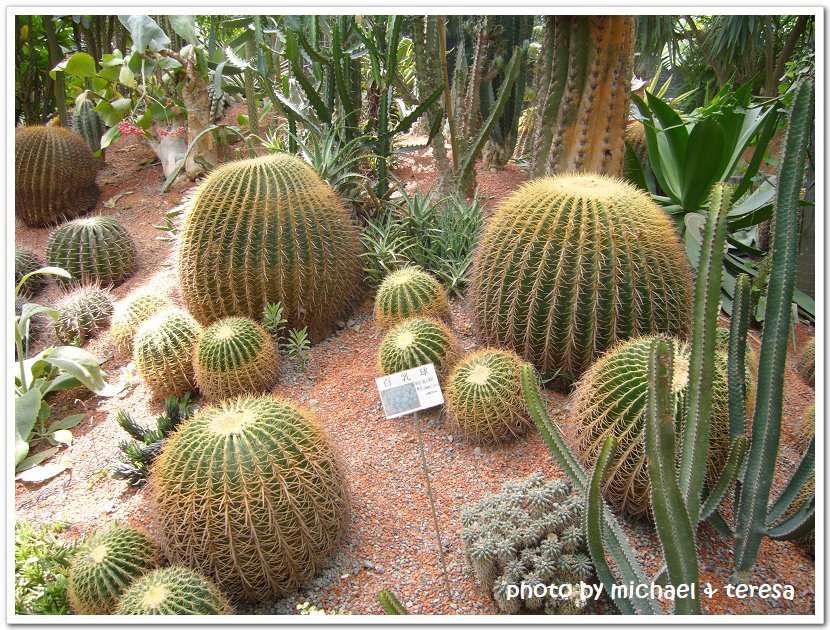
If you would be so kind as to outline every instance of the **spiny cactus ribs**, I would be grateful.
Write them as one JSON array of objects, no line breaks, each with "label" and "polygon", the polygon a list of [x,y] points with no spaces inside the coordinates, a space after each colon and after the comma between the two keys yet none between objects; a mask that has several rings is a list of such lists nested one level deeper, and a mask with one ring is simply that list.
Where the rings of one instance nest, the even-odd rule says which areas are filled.
[{"label": "spiny cactus ribs", "polygon": [[109,292],[96,285],[83,285],[67,294],[56,303],[55,307],[60,313],[58,318],[54,323],[54,330],[57,337],[63,344],[84,343],[107,325],[113,312],[113,305]]},{"label": "spiny cactus ribs", "polygon": [[167,299],[149,292],[142,292],[118,303],[115,307],[112,318],[111,333],[114,341],[119,347],[128,352],[132,352],[134,337],[139,327],[158,312],[174,307]]},{"label": "spiny cactus ribs", "polygon": [[203,409],[166,440],[161,454],[151,467],[150,483],[155,515],[166,546],[167,556],[216,580],[231,597],[259,601],[290,591],[316,574],[336,552],[348,525],[349,499],[344,472],[318,422],[306,412],[283,398],[246,396]]},{"label": "spiny cactus ribs", "polygon": [[220,400],[248,393],[261,393],[267,391],[276,383],[278,376],[278,352],[268,332],[254,321],[243,317],[230,317],[220,320],[206,329],[194,352],[194,363],[196,379],[199,387],[208,400]]},{"label": "spiny cactus ribs", "polygon": [[[39,256],[30,250],[25,248],[15,248],[15,289],[22,280],[24,276],[37,270],[45,266]],[[39,274],[30,277],[22,287],[20,293],[21,297],[28,298],[33,297],[43,289],[47,280],[45,275]]]},{"label": "spiny cactus ribs", "polygon": [[40,226],[55,224],[63,220],[71,219],[92,209],[97,202],[100,192],[95,180],[97,169],[96,159],[82,137],[67,128],[48,126],[31,126],[18,129],[15,134],[15,215],[29,226]]},{"label": "spiny cactus ribs", "polygon": [[179,274],[182,292],[188,310],[205,326],[227,316],[238,315],[258,320],[268,302],[281,302],[289,328],[307,327],[313,342],[323,338],[356,297],[361,278],[360,246],[358,234],[335,191],[299,158],[284,153],[222,165],[213,171],[200,187],[185,218],[179,241]]},{"label": "spiny cactus ribs", "polygon": [[376,295],[374,313],[378,324],[384,329],[408,317],[432,317],[445,321],[450,320],[450,311],[446,292],[439,282],[431,275],[416,268],[404,268],[389,274],[379,287]]},{"label": "spiny cactus ribs", "polygon": [[594,566],[588,554],[582,530],[582,507],[580,499],[573,494],[571,484],[566,480],[547,481],[537,472],[522,480],[515,480],[504,484],[500,494],[488,494],[475,504],[466,504],[461,513],[462,537],[467,557],[479,582],[491,592],[499,609],[508,614],[516,614],[523,611],[543,611],[547,614],[580,614],[584,606],[577,589],[573,599],[559,599],[549,594],[522,598],[508,595],[508,586],[528,585],[577,584],[581,581],[590,582],[594,574]]},{"label": "spiny cactus ribs", "polygon": [[457,360],[459,345],[454,335],[446,325],[436,319],[418,318],[410,318],[399,323],[392,327],[382,340],[378,353],[378,369],[384,376],[430,363],[434,364],[439,377],[444,376]]},{"label": "spiny cactus ribs", "polygon": [[[101,149],[101,139],[107,129],[102,119],[93,109],[93,106],[89,99],[83,99],[76,107],[70,121],[70,128],[82,137],[89,147],[93,154]],[[104,161],[101,157],[99,164]]]},{"label": "spiny cactus ribs", "polygon": [[73,611],[78,614],[111,614],[125,589],[137,578],[157,566],[160,556],[158,548],[144,533],[132,528],[114,524],[107,529],[95,532],[74,554],[68,576],[68,600]]},{"label": "spiny cactus ribs", "polygon": [[173,566],[153,570],[134,582],[121,598],[117,611],[118,615],[215,615],[232,614],[232,609],[228,601],[215,584],[197,572],[185,567]]},{"label": "spiny cactus ribs", "polygon": [[521,377],[522,360],[515,353],[487,348],[473,353],[462,359],[451,372],[446,389],[447,409],[450,422],[471,442],[502,442],[521,435],[532,423],[525,403]]},{"label": "spiny cactus ribs", "polygon": [[815,337],[808,340],[798,354],[796,360],[795,371],[807,382],[815,388]]},{"label": "spiny cactus ribs", "polygon": [[565,175],[532,180],[503,202],[490,221],[477,248],[471,274],[470,295],[477,327],[485,344],[513,349],[561,387],[570,384],[605,350],[619,340],[643,334],[662,333],[686,338],[690,329],[692,282],[686,255],[669,219],[644,193],[619,179],[596,175]]},{"label": "spiny cactus ribs", "polygon": [[[118,220],[111,217],[97,216],[76,220],[63,224],[51,234],[46,247],[46,257],[49,265],[63,268],[72,275],[71,281],[80,282],[96,282],[102,285],[116,285],[134,273],[137,265],[137,252],[135,244],[129,233]],[[61,279],[65,283],[70,281]]]}]

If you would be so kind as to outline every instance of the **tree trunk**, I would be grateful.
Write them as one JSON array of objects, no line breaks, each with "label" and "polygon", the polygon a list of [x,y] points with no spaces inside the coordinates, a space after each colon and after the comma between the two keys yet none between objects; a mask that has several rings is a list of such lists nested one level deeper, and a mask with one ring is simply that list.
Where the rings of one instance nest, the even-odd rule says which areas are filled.
[{"label": "tree trunk", "polygon": [[780,78],[785,72],[787,62],[791,57],[793,53],[799,37],[803,34],[810,20],[810,16],[799,16],[784,45],[780,54],[772,76],[767,76],[766,84],[765,95],[770,96],[777,96],[777,85]]}]

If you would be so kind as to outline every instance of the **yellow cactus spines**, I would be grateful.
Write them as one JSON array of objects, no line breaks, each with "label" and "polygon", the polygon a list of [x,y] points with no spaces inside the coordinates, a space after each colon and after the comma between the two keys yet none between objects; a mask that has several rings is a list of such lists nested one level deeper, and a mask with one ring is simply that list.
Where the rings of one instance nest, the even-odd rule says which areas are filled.
[{"label": "yellow cactus spines", "polygon": [[391,328],[382,340],[378,353],[378,369],[384,376],[430,363],[434,364],[438,376],[442,377],[451,369],[458,357],[459,345],[455,336],[447,326],[438,320],[426,318],[411,318],[400,322]]},{"label": "yellow cactus spines", "polygon": [[279,397],[244,396],[204,408],[168,438],[152,466],[149,479],[155,514],[167,556],[215,580],[231,598],[259,601],[293,590],[316,574],[336,552],[348,526],[349,498],[344,471],[319,423],[308,412]]},{"label": "yellow cactus spines", "polygon": [[141,325],[157,313],[174,306],[165,298],[150,292],[141,292],[116,304],[113,314],[110,331],[116,344],[125,351],[132,352],[134,337]]},{"label": "yellow cactus spines", "polygon": [[283,305],[288,328],[308,327],[309,336],[315,342],[323,338],[358,295],[362,272],[359,236],[338,195],[309,165],[293,155],[279,154],[225,164],[214,170],[199,188],[185,218],[179,240],[178,265],[182,292],[187,309],[205,326],[225,317],[237,315],[259,320],[267,304],[279,302]]},{"label": "yellow cactus spines", "polygon": [[54,331],[60,342],[64,344],[80,343],[81,345],[97,334],[98,330],[106,326],[113,312],[113,305],[109,292],[94,284],[80,286],[63,296],[55,305],[60,314],[54,322]]},{"label": "yellow cactus spines", "polygon": [[135,337],[133,355],[137,370],[153,393],[158,397],[177,396],[196,389],[196,380],[192,360],[193,351],[203,332],[201,325],[186,311],[176,308],[171,308],[157,313],[140,327]]},{"label": "yellow cactus spines", "polygon": [[577,379],[599,355],[620,340],[640,335],[659,333],[685,338],[690,332],[692,284],[687,256],[668,217],[646,194],[619,179],[600,175],[558,175],[528,182],[499,206],[486,228],[476,252],[471,274],[470,297],[477,326],[484,344],[512,349],[536,366],[547,379],[556,376],[556,385],[565,386]]},{"label": "yellow cactus spines", "polygon": [[445,288],[433,276],[417,268],[410,267],[398,270],[388,275],[378,289],[375,300],[374,315],[379,325],[385,329],[401,320],[411,317],[432,317],[448,322],[450,318],[449,304]]},{"label": "yellow cactus spines", "polygon": [[183,566],[171,566],[151,571],[134,582],[121,598],[117,611],[118,615],[215,615],[232,614],[232,608],[227,599],[215,584],[197,572]]}]

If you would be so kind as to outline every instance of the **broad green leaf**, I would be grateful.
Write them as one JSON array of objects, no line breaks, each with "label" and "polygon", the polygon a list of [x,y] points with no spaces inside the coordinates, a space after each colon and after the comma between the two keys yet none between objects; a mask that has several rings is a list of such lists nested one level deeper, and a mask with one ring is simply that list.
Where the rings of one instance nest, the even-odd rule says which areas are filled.
[{"label": "broad green leaf", "polygon": [[21,461],[16,467],[15,472],[19,473],[37,466],[47,459],[53,456],[60,449],[57,447],[53,447],[37,453]]},{"label": "broad green leaf", "polygon": [[96,67],[96,63],[92,56],[84,52],[76,52],[66,61],[65,70],[66,73],[80,78],[90,78],[96,76],[97,72]]},{"label": "broad green leaf", "polygon": [[725,140],[723,131],[718,123],[710,118],[697,123],[694,127],[688,137],[684,159],[682,182],[681,204],[686,212],[692,212],[698,210],[707,200],[711,193],[712,187],[719,179],[720,174],[718,162],[712,159],[712,155],[720,155],[725,147]]},{"label": "broad green leaf", "polygon": [[133,44],[133,50],[142,53],[149,48],[152,52],[157,52],[170,44],[170,39],[150,16],[146,15],[132,15],[130,16],[118,16],[119,21],[123,24],[130,34]]},{"label": "broad green leaf", "polygon": [[107,148],[121,136],[121,133],[117,125],[114,125],[107,130],[101,139],[101,148]]},{"label": "broad green leaf", "polygon": [[68,416],[67,416],[61,420],[53,422],[47,427],[47,433],[52,433],[59,430],[75,428],[84,418],[86,414],[73,414]]},{"label": "broad green leaf", "polygon": [[66,429],[60,429],[53,432],[50,437],[56,442],[60,444],[70,445],[72,442],[73,436],[71,431]]},{"label": "broad green leaf", "polygon": [[29,450],[28,439],[35,424],[40,410],[42,400],[41,393],[38,389],[32,388],[21,396],[15,398],[15,462],[17,466],[27,455]]},{"label": "broad green leaf", "polygon": [[120,69],[119,74],[119,82],[124,85],[131,88],[137,88],[137,83],[135,78],[135,74],[132,72],[127,64],[123,64]]},{"label": "broad green leaf", "polygon": [[183,39],[188,43],[192,45],[197,45],[196,30],[196,25],[195,16],[191,15],[170,15],[168,17],[172,29]]},{"label": "broad green leaf", "polygon": [[67,470],[67,465],[56,463],[52,463],[46,465],[33,467],[17,475],[16,480],[24,482],[35,483],[39,483],[47,480]]}]

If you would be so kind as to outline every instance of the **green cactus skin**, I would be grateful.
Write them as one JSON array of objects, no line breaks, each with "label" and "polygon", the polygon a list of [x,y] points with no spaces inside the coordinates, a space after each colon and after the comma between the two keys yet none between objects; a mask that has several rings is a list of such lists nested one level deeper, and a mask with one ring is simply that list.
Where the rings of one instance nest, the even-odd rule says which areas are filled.
[{"label": "green cactus skin", "polygon": [[116,285],[134,273],[137,265],[137,252],[135,244],[129,233],[118,220],[111,217],[97,216],[75,220],[61,225],[50,235],[46,248],[46,257],[49,265],[61,267],[70,273],[74,282],[96,282],[102,285]]},{"label": "green cactus skin", "polygon": [[208,400],[213,401],[240,395],[266,392],[274,386],[278,377],[278,352],[270,335],[264,328],[252,320],[242,317],[229,317],[219,321],[207,328],[196,347],[194,354],[195,375],[199,388]]},{"label": "green cactus skin", "polygon": [[311,340],[317,342],[327,335],[358,294],[362,271],[358,233],[333,189],[299,158],[284,153],[222,165],[213,171],[200,187],[186,216],[179,240],[179,274],[184,301],[189,311],[205,326],[224,317],[238,315],[258,320],[267,304],[279,302],[283,305],[289,329],[307,326]]},{"label": "green cactus skin", "polygon": [[93,154],[101,149],[101,139],[107,129],[103,121],[97,113],[93,109],[92,103],[85,98],[81,103],[77,105],[70,121],[70,128],[84,139]]},{"label": "green cactus skin", "polygon": [[647,334],[660,333],[685,338],[690,331],[692,284],[688,259],[669,219],[645,194],[621,180],[603,175],[561,175],[530,181],[503,202],[490,221],[476,252],[471,274],[470,293],[475,320],[484,344],[510,348],[539,368],[545,378],[556,377],[555,386],[566,386],[578,378],[597,356],[620,340]]},{"label": "green cactus skin", "polygon": [[378,369],[384,376],[430,363],[434,364],[437,374],[441,377],[451,369],[459,355],[457,339],[447,326],[438,320],[423,318],[410,318],[397,324],[388,331],[381,343],[378,353]]},{"label": "green cactus skin", "polygon": [[386,329],[398,322],[410,317],[430,317],[449,322],[451,316],[446,292],[439,282],[431,275],[416,268],[405,268],[395,271],[387,276],[378,289],[375,301],[374,313],[376,320],[381,328]]},{"label": "green cactus skin", "polygon": [[132,353],[134,338],[140,326],[158,312],[174,307],[168,300],[155,294],[147,292],[142,292],[116,304],[113,314],[110,332],[117,346],[126,351]]},{"label": "green cactus skin", "polygon": [[525,402],[521,379],[521,369],[524,362],[513,352],[487,348],[470,354],[462,359],[451,372],[446,388],[445,394],[450,422],[456,427],[469,442],[501,443],[519,436],[532,424]]},{"label": "green cactus skin", "polygon": [[292,590],[318,572],[335,553],[347,529],[350,504],[345,473],[319,423],[308,412],[279,397],[244,396],[203,409],[170,436],[152,466],[149,480],[156,519],[164,540],[166,554],[172,561],[184,564],[217,581],[230,597],[260,602]]},{"label": "green cactus skin", "polygon": [[160,557],[159,549],[147,535],[130,527],[114,524],[107,529],[96,531],[86,542],[81,545],[73,557],[68,574],[68,599],[71,609],[77,614],[112,614],[123,592],[138,578],[158,565]]},{"label": "green cactus skin", "polygon": [[798,354],[796,359],[795,370],[803,379],[813,387],[815,387],[815,338],[811,338],[803,347]]},{"label": "green cactus skin", "polygon": [[109,292],[96,285],[83,285],[69,293],[59,300],[55,306],[60,314],[58,318],[54,323],[54,331],[57,338],[64,344],[71,344],[78,340],[82,344],[92,337],[101,329],[106,327],[113,313],[113,305]]},{"label": "green cactus skin", "polygon": [[[15,248],[15,289],[25,275],[45,266],[43,262],[39,256],[30,250],[25,248]],[[41,291],[45,287],[47,280],[47,276],[39,274],[29,278],[21,289],[20,295],[26,298],[31,298]]]},{"label": "green cactus skin", "polygon": [[203,332],[201,325],[188,313],[178,308],[172,308],[157,313],[140,327],[134,339],[133,357],[137,370],[153,393],[158,397],[177,396],[196,389],[196,380],[192,360],[193,351]]},{"label": "green cactus skin", "polygon": [[234,614],[231,605],[215,584],[197,572],[185,567],[173,566],[154,570],[144,575],[133,583],[122,596],[117,611],[118,615],[221,615]]},{"label": "green cactus skin", "polygon": [[53,225],[65,220],[74,218],[92,209],[97,202],[100,192],[95,180],[97,169],[96,161],[88,146],[77,133],[61,127],[31,126],[18,129],[15,134],[15,213],[26,225],[33,226]]}]

